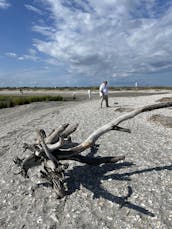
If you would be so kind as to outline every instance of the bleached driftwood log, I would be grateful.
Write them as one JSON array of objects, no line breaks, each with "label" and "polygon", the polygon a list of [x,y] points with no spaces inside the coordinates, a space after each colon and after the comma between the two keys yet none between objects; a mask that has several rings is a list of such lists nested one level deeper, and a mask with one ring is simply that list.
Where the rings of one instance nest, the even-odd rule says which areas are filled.
[{"label": "bleached driftwood log", "polygon": [[156,109],[164,108],[172,106],[172,102],[168,102],[166,103],[162,103],[154,104],[142,107],[135,110],[122,115],[101,127],[92,133],[86,140],[79,144],[72,142],[70,135],[78,128],[78,124],[71,126],[68,124],[64,124],[60,126],[54,130],[47,136],[44,130],[36,130],[36,136],[35,143],[31,145],[24,143],[24,150],[29,150],[33,152],[28,158],[24,159],[17,158],[13,161],[17,164],[22,168],[20,172],[24,177],[28,177],[28,170],[35,166],[42,165],[43,170],[40,171],[43,178],[46,178],[50,183],[56,192],[58,197],[61,198],[65,195],[64,180],[64,172],[67,168],[69,164],[61,164],[60,160],[73,160],[77,161],[91,165],[98,165],[104,163],[115,163],[121,160],[125,160],[125,156],[115,156],[99,157],[95,158],[81,155],[79,154],[87,149],[94,147],[98,138],[107,132],[113,130],[126,132],[130,133],[131,131],[128,129],[117,126],[122,122],[135,117],[137,115],[143,112],[150,111]]}]

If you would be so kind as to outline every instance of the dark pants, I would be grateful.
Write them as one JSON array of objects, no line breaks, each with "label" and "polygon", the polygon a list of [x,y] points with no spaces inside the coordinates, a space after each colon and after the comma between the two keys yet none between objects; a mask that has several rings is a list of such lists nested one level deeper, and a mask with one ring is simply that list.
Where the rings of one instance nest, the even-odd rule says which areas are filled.
[{"label": "dark pants", "polygon": [[102,107],[103,102],[105,99],[106,107],[109,107],[108,100],[108,95],[103,95],[101,98],[101,109]]}]

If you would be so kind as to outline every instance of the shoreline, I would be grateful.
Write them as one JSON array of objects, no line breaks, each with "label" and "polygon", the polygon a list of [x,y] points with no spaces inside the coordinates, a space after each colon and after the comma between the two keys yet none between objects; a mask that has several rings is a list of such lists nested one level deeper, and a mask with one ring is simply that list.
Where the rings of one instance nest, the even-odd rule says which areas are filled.
[{"label": "shoreline", "polygon": [[[0,95],[19,96],[43,96],[43,95],[58,96],[58,95],[63,97],[65,101],[78,101],[89,100],[88,93],[88,91],[86,90],[57,90],[53,89],[53,91],[51,90],[28,90],[24,89],[22,95],[21,94],[19,90],[0,90]],[[115,91],[109,90],[109,98],[112,97],[129,97],[148,96],[162,94],[168,94],[172,93],[172,90],[158,90],[148,89],[146,90],[129,90]],[[91,100],[95,99],[99,99],[99,91],[95,91],[95,90],[91,92]],[[75,96],[75,100],[74,98]]]}]

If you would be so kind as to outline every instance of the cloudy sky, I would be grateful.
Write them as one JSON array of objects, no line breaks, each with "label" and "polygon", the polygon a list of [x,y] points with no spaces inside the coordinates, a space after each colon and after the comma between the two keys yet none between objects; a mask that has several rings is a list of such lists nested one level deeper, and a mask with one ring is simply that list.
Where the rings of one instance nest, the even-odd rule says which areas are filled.
[{"label": "cloudy sky", "polygon": [[111,86],[132,86],[136,81],[143,86],[172,86],[172,0],[0,0],[0,87],[7,86],[87,86],[99,85],[104,80],[108,80]]}]

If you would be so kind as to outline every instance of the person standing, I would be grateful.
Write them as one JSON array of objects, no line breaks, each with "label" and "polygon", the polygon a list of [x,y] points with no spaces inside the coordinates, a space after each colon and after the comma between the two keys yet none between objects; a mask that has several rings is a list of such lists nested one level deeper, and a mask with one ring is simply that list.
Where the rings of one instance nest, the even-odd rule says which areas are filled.
[{"label": "person standing", "polygon": [[88,98],[91,99],[91,90],[89,88],[88,93]]},{"label": "person standing", "polygon": [[104,99],[105,100],[106,106],[107,107],[109,107],[108,98],[108,84],[107,86],[108,82],[106,81],[105,81],[100,85],[99,90],[99,91],[101,99],[101,109],[102,107]]}]

